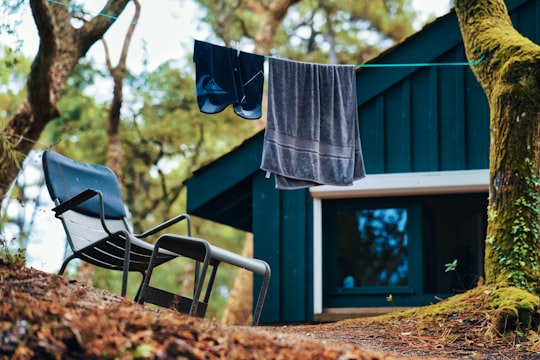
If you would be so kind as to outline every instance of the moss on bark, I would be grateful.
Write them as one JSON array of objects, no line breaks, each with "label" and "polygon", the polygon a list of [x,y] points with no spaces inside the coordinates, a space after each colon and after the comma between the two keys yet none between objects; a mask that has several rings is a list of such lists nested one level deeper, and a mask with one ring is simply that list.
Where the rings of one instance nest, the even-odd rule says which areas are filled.
[{"label": "moss on bark", "polygon": [[527,291],[513,287],[507,287],[494,290],[490,295],[490,300],[492,308],[494,312],[494,321],[492,322],[493,330],[498,334],[502,334],[506,331],[511,330],[518,330],[526,334],[531,327],[533,315],[538,309],[539,301],[538,297]]},{"label": "moss on bark", "polygon": [[490,321],[490,327],[485,336],[490,337],[501,336],[510,331],[518,331],[522,334],[528,334],[528,330],[531,329],[533,316],[538,310],[540,303],[539,298],[528,291],[512,287],[497,288],[488,286],[481,286],[451,297],[438,303],[397,313],[392,313],[379,317],[384,321],[399,321],[408,318],[415,318],[418,322],[418,330],[426,329],[427,332],[433,331],[432,325],[445,323],[445,321],[460,314],[465,314],[469,321],[474,322]]},{"label": "moss on bark", "polygon": [[471,59],[477,59],[484,55],[484,60],[472,69],[485,92],[490,106],[490,177],[485,269],[487,285],[512,286],[535,292],[538,287],[540,258],[538,249],[540,230],[539,226],[540,192],[539,170],[540,158],[540,48],[514,29],[504,2],[496,0],[457,0],[456,9],[467,55]]},{"label": "moss on bark", "polygon": [[540,276],[539,236],[540,194],[540,47],[516,31],[513,26],[504,2],[499,0],[456,0],[456,11],[468,58],[474,60],[483,56],[483,61],[471,68],[487,96],[490,109],[490,175],[485,264],[486,283],[495,289],[489,298],[494,333],[501,334],[510,330],[529,330],[533,313],[538,310],[538,298],[533,294],[538,293]]}]

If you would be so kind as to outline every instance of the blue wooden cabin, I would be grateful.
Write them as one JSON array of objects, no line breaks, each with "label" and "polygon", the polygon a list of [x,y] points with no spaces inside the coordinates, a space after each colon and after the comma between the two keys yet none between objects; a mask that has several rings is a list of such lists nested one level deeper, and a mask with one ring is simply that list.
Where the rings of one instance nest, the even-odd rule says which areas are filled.
[{"label": "blue wooden cabin", "polygon": [[[349,187],[320,186],[307,190],[281,191],[274,189],[274,178],[267,179],[259,168],[263,141],[263,132],[248,139],[234,150],[195,172],[188,182],[187,210],[190,214],[254,233],[255,257],[265,259],[272,267],[272,278],[261,321],[268,323],[330,321],[346,317],[380,313],[406,307],[429,304],[473,286],[482,274],[488,188],[489,110],[485,95],[468,66],[431,66],[364,67],[357,70],[357,97],[362,147],[368,176]],[[456,16],[453,10],[374,59],[368,64],[454,63],[467,61]],[[536,43],[540,43],[540,2],[535,0],[506,0],[515,28]],[[447,267],[457,260],[455,271]]]}]

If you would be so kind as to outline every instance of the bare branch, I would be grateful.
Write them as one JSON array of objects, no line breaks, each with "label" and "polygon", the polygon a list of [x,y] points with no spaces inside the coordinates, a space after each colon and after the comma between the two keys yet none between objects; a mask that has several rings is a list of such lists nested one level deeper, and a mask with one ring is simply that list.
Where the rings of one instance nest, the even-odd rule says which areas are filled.
[{"label": "bare branch", "polygon": [[112,25],[128,4],[130,0],[108,0],[99,14],[107,14],[107,16],[99,15],[96,16],[92,19],[84,24],[84,26],[77,30],[77,37],[81,40],[78,44],[80,53],[84,56],[90,47],[103,36],[103,35]]}]

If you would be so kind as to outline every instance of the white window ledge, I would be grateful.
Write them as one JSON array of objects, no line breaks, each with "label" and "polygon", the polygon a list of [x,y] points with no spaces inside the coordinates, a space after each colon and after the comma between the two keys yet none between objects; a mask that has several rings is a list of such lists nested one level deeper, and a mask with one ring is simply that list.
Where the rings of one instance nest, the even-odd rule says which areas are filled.
[{"label": "white window ledge", "polygon": [[480,192],[487,192],[489,181],[489,169],[483,169],[481,170],[447,171],[433,172],[400,173],[368,175],[363,179],[355,181],[353,185],[349,186],[331,186],[327,185],[314,187],[310,188],[311,195],[317,199],[346,198],[390,196],[422,195],[435,194],[463,193]]}]

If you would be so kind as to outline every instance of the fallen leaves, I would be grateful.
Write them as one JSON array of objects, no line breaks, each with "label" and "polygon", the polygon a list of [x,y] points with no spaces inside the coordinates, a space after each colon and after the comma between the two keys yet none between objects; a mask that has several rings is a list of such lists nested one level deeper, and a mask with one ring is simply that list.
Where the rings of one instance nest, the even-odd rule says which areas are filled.
[{"label": "fallen leaves", "polygon": [[277,336],[260,328],[222,326],[210,320],[197,318],[164,309],[158,309],[141,305],[101,290],[70,281],[63,277],[25,268],[0,266],[0,276],[3,280],[0,290],[0,359],[77,358],[165,359],[176,358],[199,359],[267,359],[271,358],[290,359],[383,359],[385,356],[353,346],[333,345],[310,340],[306,337],[290,336]]},{"label": "fallen leaves", "polygon": [[82,358],[155,359],[185,358],[190,359],[323,359],[346,360],[412,359],[420,357],[439,356],[449,358],[493,358],[502,354],[505,358],[520,359],[535,358],[537,354],[532,352],[540,348],[540,340],[528,347],[524,344],[518,348],[503,342],[488,342],[481,337],[485,334],[486,320],[477,314],[470,314],[468,319],[454,316],[431,325],[419,325],[415,319],[383,323],[370,318],[322,325],[261,327],[223,326],[210,320],[197,318],[165,309],[159,309],[140,305],[110,293],[71,281],[63,277],[25,268],[0,267],[0,355],[0,359]]}]

